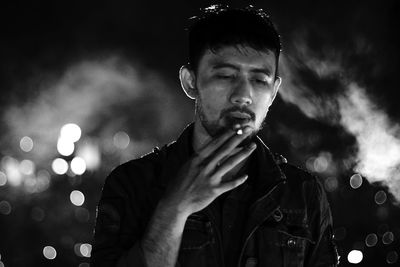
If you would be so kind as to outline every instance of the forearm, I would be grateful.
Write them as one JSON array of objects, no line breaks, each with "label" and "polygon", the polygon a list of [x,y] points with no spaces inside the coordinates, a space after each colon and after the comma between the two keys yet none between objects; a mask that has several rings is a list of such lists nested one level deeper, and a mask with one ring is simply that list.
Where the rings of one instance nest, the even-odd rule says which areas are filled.
[{"label": "forearm", "polygon": [[161,266],[166,267],[173,267],[176,263],[184,227],[187,217],[187,215],[167,205],[160,203],[157,207],[148,225],[145,235],[141,241],[141,245],[146,262],[148,267],[157,267]]}]

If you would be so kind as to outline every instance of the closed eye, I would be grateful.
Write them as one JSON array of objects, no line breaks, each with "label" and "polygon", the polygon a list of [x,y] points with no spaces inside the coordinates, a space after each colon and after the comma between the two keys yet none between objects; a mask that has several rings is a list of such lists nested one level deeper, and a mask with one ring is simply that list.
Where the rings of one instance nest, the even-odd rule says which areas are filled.
[{"label": "closed eye", "polygon": [[222,79],[233,79],[234,77],[234,75],[227,75],[220,74],[216,75],[217,78]]},{"label": "closed eye", "polygon": [[259,79],[254,79],[253,81],[260,85],[266,85],[269,83],[265,80]]}]

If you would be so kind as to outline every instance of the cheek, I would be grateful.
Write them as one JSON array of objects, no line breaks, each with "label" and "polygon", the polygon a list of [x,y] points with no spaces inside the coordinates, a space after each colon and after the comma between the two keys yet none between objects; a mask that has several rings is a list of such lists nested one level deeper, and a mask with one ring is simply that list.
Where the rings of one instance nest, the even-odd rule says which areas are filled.
[{"label": "cheek", "polygon": [[201,100],[203,107],[208,109],[209,110],[214,112],[220,110],[225,104],[226,106],[226,99],[227,99],[225,90],[222,88],[214,86],[202,86],[205,84],[200,84],[198,91],[199,91],[199,96]]},{"label": "cheek", "polygon": [[260,124],[267,114],[268,110],[272,103],[271,102],[271,97],[259,96],[260,97],[255,98],[259,100],[262,99],[263,101],[258,102],[256,106],[257,106],[256,113],[257,120]]},{"label": "cheek", "polygon": [[221,105],[219,105],[215,98],[213,99],[209,99],[209,101],[206,105],[207,108],[209,112],[213,115],[218,115],[219,113],[219,112]]},{"label": "cheek", "polygon": [[215,95],[209,94],[206,91],[204,94],[200,94],[200,103],[202,107],[203,113],[204,113],[208,116],[207,117],[211,118],[219,116],[220,108],[222,106]]}]

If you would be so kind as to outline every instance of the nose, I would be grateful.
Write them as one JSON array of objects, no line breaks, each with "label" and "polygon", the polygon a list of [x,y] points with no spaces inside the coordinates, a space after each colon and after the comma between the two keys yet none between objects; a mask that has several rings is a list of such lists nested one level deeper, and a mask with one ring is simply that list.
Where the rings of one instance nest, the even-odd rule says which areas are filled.
[{"label": "nose", "polygon": [[236,105],[243,106],[251,105],[252,103],[252,87],[250,82],[245,79],[243,79],[235,85],[232,91],[230,98],[231,103]]}]

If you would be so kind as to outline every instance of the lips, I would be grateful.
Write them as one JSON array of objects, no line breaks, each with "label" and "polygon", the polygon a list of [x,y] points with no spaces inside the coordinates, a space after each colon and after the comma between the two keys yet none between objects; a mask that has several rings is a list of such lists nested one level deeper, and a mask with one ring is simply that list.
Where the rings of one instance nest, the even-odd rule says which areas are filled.
[{"label": "lips", "polygon": [[233,116],[231,113],[227,118],[228,125],[230,125],[230,128],[235,127],[238,125],[239,125],[239,128],[242,128],[246,125],[250,123],[250,116],[245,116],[241,114],[239,115]]},{"label": "lips", "polygon": [[249,114],[240,112],[230,112],[229,115],[233,118],[241,120],[250,120],[251,118],[251,116]]}]

